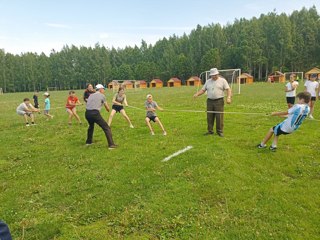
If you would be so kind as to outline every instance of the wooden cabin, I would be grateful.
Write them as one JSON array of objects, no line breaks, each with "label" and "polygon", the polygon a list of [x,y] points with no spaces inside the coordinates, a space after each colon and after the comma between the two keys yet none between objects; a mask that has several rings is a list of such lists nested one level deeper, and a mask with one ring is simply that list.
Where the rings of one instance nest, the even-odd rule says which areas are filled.
[{"label": "wooden cabin", "polygon": [[171,78],[167,83],[167,87],[181,87],[181,80],[177,78]]},{"label": "wooden cabin", "polygon": [[121,84],[123,88],[124,87],[126,89],[133,89],[134,87],[134,86],[133,82],[127,80],[125,81]]},{"label": "wooden cabin", "polygon": [[118,81],[116,80],[111,81],[108,85],[108,89],[117,90],[119,89],[120,85]]},{"label": "wooden cabin", "polygon": [[277,82],[281,83],[285,83],[285,74],[283,74],[283,73],[279,71],[275,71],[275,72],[270,74],[268,77],[268,81],[270,80],[271,83]]},{"label": "wooden cabin", "polygon": [[143,80],[141,80],[138,82],[139,88],[147,88],[147,82]]},{"label": "wooden cabin", "polygon": [[163,87],[163,83],[162,80],[158,79],[153,79],[150,83],[150,88],[162,88]]},{"label": "wooden cabin", "polygon": [[247,73],[243,73],[237,78],[237,82],[238,84],[240,80],[240,84],[252,84],[254,80],[253,78],[254,77]]},{"label": "wooden cabin", "polygon": [[202,85],[201,80],[200,78],[196,76],[193,76],[189,78],[186,82],[187,86],[194,86],[198,87]]},{"label": "wooden cabin", "polygon": [[312,74],[316,74],[317,75],[317,79],[320,79],[320,69],[315,67],[313,68],[307,72],[305,74],[306,79],[310,79],[310,75]]}]

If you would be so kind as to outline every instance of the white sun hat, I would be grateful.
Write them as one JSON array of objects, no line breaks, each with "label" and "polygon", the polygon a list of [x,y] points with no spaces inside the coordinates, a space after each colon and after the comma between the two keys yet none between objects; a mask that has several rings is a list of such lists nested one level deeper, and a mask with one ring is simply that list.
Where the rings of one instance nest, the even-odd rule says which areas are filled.
[{"label": "white sun hat", "polygon": [[46,92],[42,95],[47,96],[51,95],[47,92]]},{"label": "white sun hat", "polygon": [[98,84],[95,86],[96,90],[102,89],[106,89],[105,88],[102,84]]},{"label": "white sun hat", "polygon": [[210,68],[210,72],[209,76],[218,75],[219,73],[218,69],[216,68],[212,68],[211,70]]},{"label": "white sun hat", "polygon": [[149,93],[146,97],[147,99],[153,96],[151,94],[150,95]]}]

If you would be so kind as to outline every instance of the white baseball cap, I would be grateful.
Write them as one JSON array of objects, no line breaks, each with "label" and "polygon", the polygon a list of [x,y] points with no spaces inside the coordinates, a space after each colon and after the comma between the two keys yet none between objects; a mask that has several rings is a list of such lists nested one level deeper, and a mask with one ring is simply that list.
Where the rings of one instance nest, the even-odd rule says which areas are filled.
[{"label": "white baseball cap", "polygon": [[47,92],[46,92],[42,95],[47,96],[51,95]]},{"label": "white baseball cap", "polygon": [[149,93],[146,97],[147,99],[153,96],[151,94],[150,95]]},{"label": "white baseball cap", "polygon": [[95,86],[96,90],[102,89],[106,89],[105,88],[102,84],[98,84]]},{"label": "white baseball cap", "polygon": [[219,73],[218,69],[216,68],[212,68],[211,70],[210,68],[210,72],[209,76],[218,75]]}]

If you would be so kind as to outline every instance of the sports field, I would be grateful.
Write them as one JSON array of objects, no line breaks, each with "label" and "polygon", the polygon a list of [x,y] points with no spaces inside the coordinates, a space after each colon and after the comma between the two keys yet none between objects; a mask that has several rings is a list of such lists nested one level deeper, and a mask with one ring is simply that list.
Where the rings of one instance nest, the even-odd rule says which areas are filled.
[{"label": "sports field", "polygon": [[[319,122],[307,119],[297,131],[290,135],[280,137],[277,152],[256,148],[270,127],[284,119],[265,115],[270,112],[286,110],[284,84],[258,83],[241,87],[242,95],[234,95],[232,104],[225,107],[226,112],[255,113],[262,114],[225,114],[225,137],[203,136],[206,131],[206,113],[186,112],[179,110],[205,110],[205,95],[193,100],[196,89],[192,87],[151,89],[127,92],[128,104],[142,109],[147,93],[153,94],[155,101],[166,110],[158,114],[169,135],[163,136],[159,126],[155,126],[155,136],[151,136],[144,121],[145,111],[133,108],[125,108],[135,127],[130,129],[124,119],[118,114],[113,118],[112,129],[114,139],[119,148],[111,151],[107,149],[107,144],[101,128],[95,127],[93,146],[85,146],[87,125],[84,116],[85,106],[78,107],[78,112],[84,123],[81,127],[74,121],[70,128],[67,123],[67,114],[64,107],[68,94],[64,92],[51,92],[51,105],[54,118],[48,122],[42,114],[36,116],[37,126],[24,127],[22,118],[14,112],[25,97],[32,98],[33,93],[0,94],[0,218],[8,223],[14,239],[57,239],[61,240],[84,239],[100,240],[109,239],[318,239],[320,235],[320,197]],[[162,159],[188,146],[194,148],[166,162]],[[314,118],[320,119],[320,104],[316,103]],[[113,94],[107,90],[107,97],[109,105]],[[79,90],[75,92],[81,100],[83,91]],[[107,119],[108,115],[104,109],[101,114]],[[39,95],[39,99],[42,104],[44,99]]]}]

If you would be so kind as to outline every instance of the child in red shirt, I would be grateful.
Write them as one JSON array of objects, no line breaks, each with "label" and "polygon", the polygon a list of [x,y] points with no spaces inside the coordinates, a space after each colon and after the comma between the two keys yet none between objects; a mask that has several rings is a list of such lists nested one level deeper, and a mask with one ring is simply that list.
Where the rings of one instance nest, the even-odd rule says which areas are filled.
[{"label": "child in red shirt", "polygon": [[66,106],[66,110],[69,115],[68,122],[69,125],[71,125],[73,116],[77,119],[80,124],[82,124],[81,120],[76,111],[76,106],[81,105],[82,105],[79,100],[75,95],[75,92],[71,90],[70,92],[69,90],[69,96],[67,100]]}]

